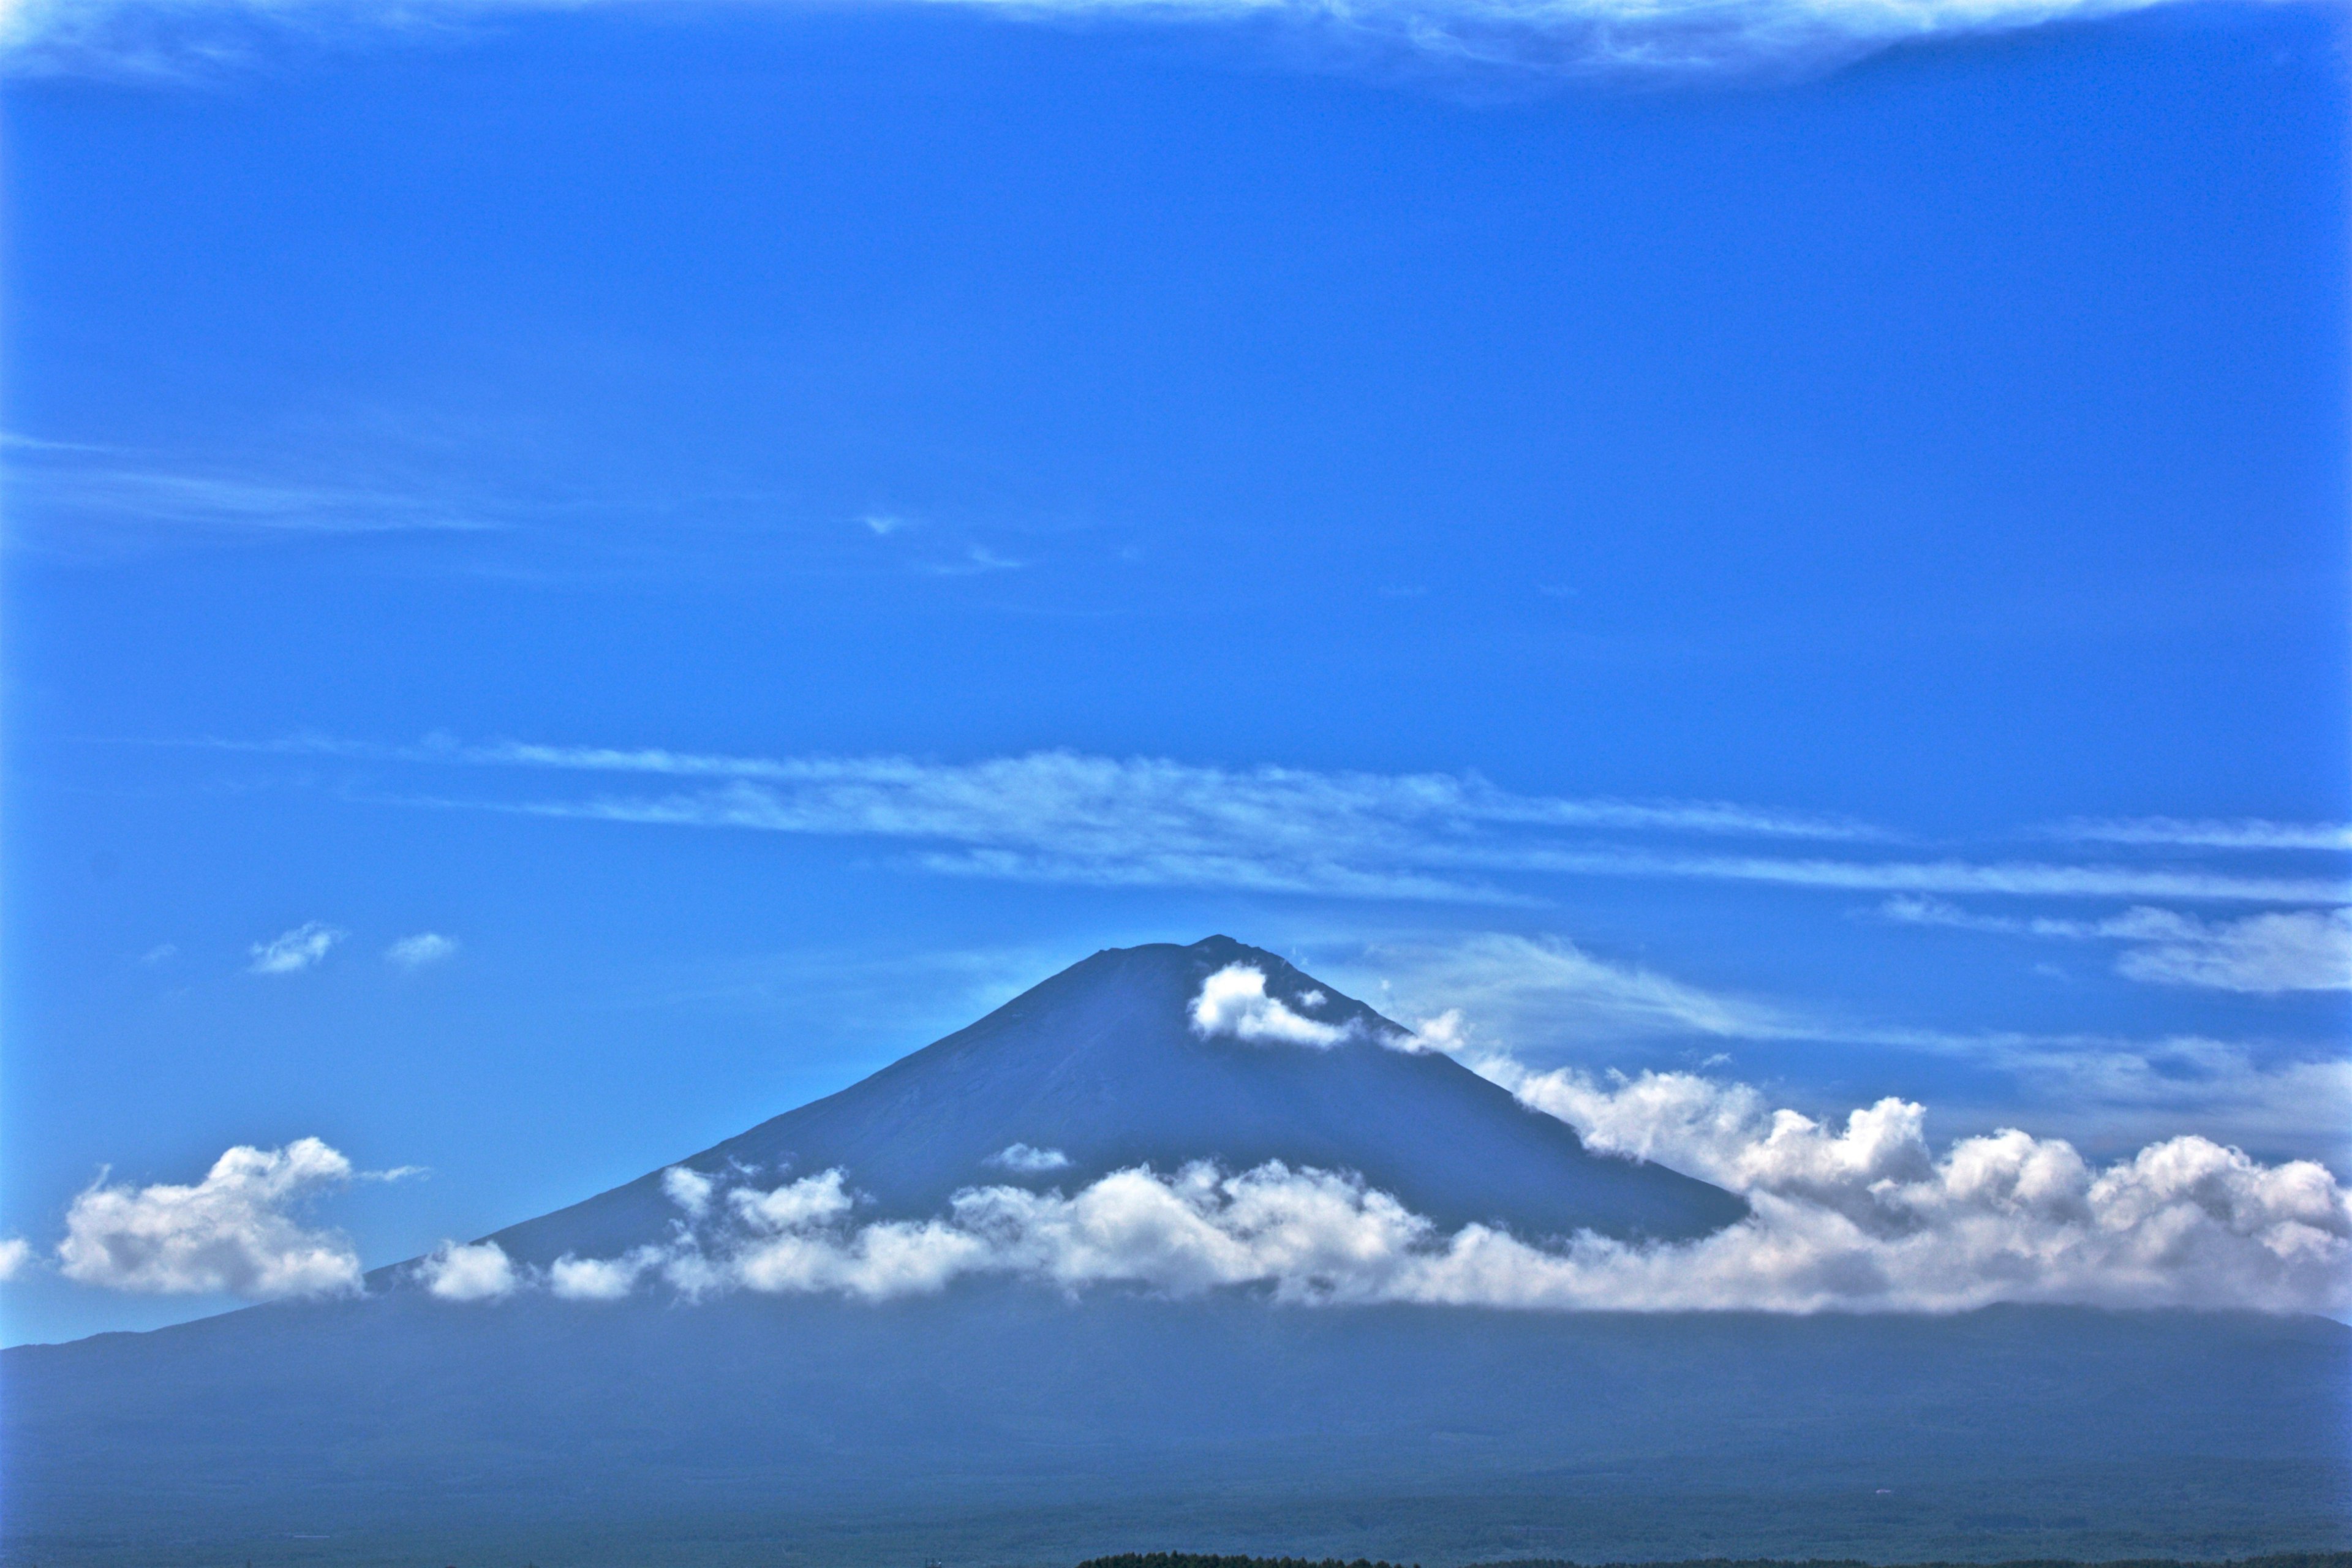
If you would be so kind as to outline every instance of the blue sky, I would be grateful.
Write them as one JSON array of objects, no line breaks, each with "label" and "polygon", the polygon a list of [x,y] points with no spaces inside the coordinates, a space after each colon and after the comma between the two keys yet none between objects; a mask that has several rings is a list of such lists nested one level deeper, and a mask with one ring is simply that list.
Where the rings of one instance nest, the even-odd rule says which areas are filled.
[{"label": "blue sky", "polygon": [[[0,1231],[47,1248],[92,1180],[192,1183],[224,1148],[319,1136],[364,1168],[429,1167],[429,1177],[354,1184],[322,1211],[373,1267],[572,1201],[840,1086],[1100,946],[1225,932],[1282,952],[1412,1024],[1457,1007],[1474,1039],[1540,1066],[1706,1070],[1819,1114],[1901,1094],[1946,1138],[2016,1124],[2109,1160],[2179,1131],[2348,1170],[2347,947],[2345,34],[2326,7],[2188,5],[1887,42],[1846,11],[1758,2],[1703,35],[1498,22],[1470,2],[1331,16],[751,5],[672,13],[468,8],[393,31],[319,8],[35,6],[16,13],[7,91],[5,1144]],[[103,1294],[33,1265],[0,1288],[5,1337],[41,1340],[217,1310],[221,1298]]]}]

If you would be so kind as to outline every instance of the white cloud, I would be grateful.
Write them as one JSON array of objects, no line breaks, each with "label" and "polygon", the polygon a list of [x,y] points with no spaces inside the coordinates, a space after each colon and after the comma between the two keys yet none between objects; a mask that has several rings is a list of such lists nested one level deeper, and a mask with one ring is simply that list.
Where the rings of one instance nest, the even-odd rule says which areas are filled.
[{"label": "white cloud", "polygon": [[2229,921],[2210,922],[2156,910],[2136,910],[2126,916],[2127,939],[2141,943],[2118,959],[2118,971],[2133,979],[2262,994],[2316,990],[2352,990],[2352,910],[2270,912]]},{"label": "white cloud", "polygon": [[637,1248],[617,1259],[584,1259],[568,1255],[556,1260],[549,1268],[548,1288],[558,1299],[585,1300],[615,1300],[629,1296],[642,1275],[659,1265],[663,1257],[662,1249],[649,1247]]},{"label": "white cloud", "polygon": [[673,1166],[664,1172],[663,1184],[667,1195],[691,1216],[699,1218],[708,1213],[715,1186],[714,1179],[684,1166]]},{"label": "white cloud", "polygon": [[[390,750],[305,736],[257,749],[418,763],[661,778],[692,784],[666,793],[498,801],[416,798],[413,804],[511,811],[552,817],[907,841],[921,868],[944,874],[1104,886],[1209,887],[1356,898],[1530,903],[1534,895],[1495,879],[1565,876],[1721,880],[1845,891],[2317,904],[2352,901],[2352,883],[2337,878],[2221,873],[2193,867],[1879,858],[1859,851],[1893,835],[1853,819],[1713,802],[1642,802],[1511,795],[1474,775],[1330,773],[1283,768],[1227,769],[1144,758],[1122,760],[1055,752],[947,765],[894,757],[770,759],[638,749],[440,742]],[[1816,841],[1853,847],[1837,857],[1706,853],[1605,841],[1598,835]]]},{"label": "white cloud", "polygon": [[2191,820],[2166,817],[2124,819],[2078,819],[2049,830],[2052,837],[2079,841],[2166,847],[2213,847],[2254,850],[2352,850],[2352,824],[2290,823],[2261,819]]},{"label": "white cloud", "polygon": [[[36,548],[80,557],[144,541],[193,542],[246,540],[267,535],[362,535],[420,531],[479,531],[501,525],[446,496],[309,482],[247,473],[177,471],[101,448],[45,442],[11,464],[16,511],[29,527]],[[19,69],[34,65],[77,33],[94,39],[114,21],[170,18],[170,25],[148,30],[151,39],[180,25],[234,16],[240,6],[179,0],[170,7],[112,0],[14,0],[0,9],[0,64]],[[110,541],[92,540],[91,523],[104,524]],[[58,519],[71,519],[71,528],[55,526]]]},{"label": "white cloud", "polygon": [[313,921],[282,933],[266,942],[255,943],[250,950],[249,973],[265,975],[280,975],[299,973],[316,966],[347,933]]},{"label": "white cloud", "polygon": [[2263,994],[2300,991],[2352,989],[2352,910],[2273,911],[2233,920],[2210,921],[2152,907],[2135,907],[2116,917],[2098,921],[2001,917],[1971,912],[1933,898],[1904,897],[1886,900],[1879,912],[1896,921],[2052,939],[2111,941],[2131,944],[2116,962],[2117,972],[2137,980]]},{"label": "white cloud", "polygon": [[445,961],[455,955],[460,946],[456,940],[437,933],[423,932],[396,940],[386,949],[383,956],[386,962],[399,968],[411,971]]},{"label": "white cloud", "polygon": [[1516,1039],[1537,1034],[1555,1044],[1580,1038],[1615,1041],[1647,1035],[1696,1035],[1729,1038],[1788,1038],[1801,1035],[1804,1026],[1780,1008],[1692,985],[1644,967],[1601,958],[1559,937],[1480,933],[1440,942],[1391,942],[1374,945],[1363,954],[1370,970],[1388,978],[1394,1005],[1412,1015],[1441,1007],[1454,1016],[1449,1024],[1441,1016],[1422,1026],[1422,1034],[1450,1050],[1467,1042],[1466,1014]]},{"label": "white cloud", "polygon": [[[1369,46],[1402,51],[1458,68],[1537,72],[1665,74],[1809,67],[1849,59],[1900,41],[1992,32],[2136,9],[2154,0],[1736,0],[1728,4],[1693,0],[928,0],[932,4],[959,4],[1019,23],[1083,16],[1160,26],[1275,20],[1328,39],[1331,47],[1358,56]],[[206,56],[226,53],[236,25],[259,21],[397,37],[499,12],[553,8],[561,0],[451,0],[372,9],[341,0],[17,0],[0,23],[0,38],[23,68],[167,74],[194,69]]]},{"label": "white cloud", "polygon": [[200,1184],[133,1186],[95,1184],[77,1196],[67,1214],[68,1235],[58,1251],[62,1274],[75,1281],[122,1291],[176,1294],[226,1292],[254,1299],[341,1292],[358,1289],[359,1261],[348,1239],[339,1233],[304,1228],[292,1215],[302,1203],[352,1178],[351,1162],[317,1138],[304,1138],[276,1151],[237,1146],[222,1154]]},{"label": "white cloud", "polygon": [[1271,1163],[1234,1174],[1201,1162],[1167,1174],[1139,1167],[1114,1173],[1070,1195],[998,1185],[964,1190],[934,1219],[854,1225],[855,1200],[838,1169],[767,1189],[738,1185],[713,1212],[725,1221],[606,1264],[566,1259],[559,1292],[606,1300],[656,1274],[689,1296],[726,1289],[880,1300],[936,1291],[969,1274],[1007,1275],[1070,1290],[1115,1284],[1180,1296],[1244,1287],[1287,1302],[1337,1306],[1410,1301],[1554,1310],[1953,1311],[2004,1301],[2340,1312],[2352,1309],[2352,1197],[2315,1162],[2265,1164],[2201,1137],[2172,1137],[2101,1168],[2063,1141],[2008,1130],[1932,1150],[1921,1106],[1890,1098],[1828,1124],[1770,1104],[1755,1088],[1675,1073],[1597,1079],[1572,1072],[1518,1074],[1521,1097],[1575,1125],[1594,1149],[1660,1161],[1744,1194],[1750,1217],[1691,1243],[1629,1243],[1588,1234],[1544,1242],[1476,1224],[1450,1234],[1349,1174]]},{"label": "white cloud", "polygon": [[1352,1036],[1353,1026],[1334,1026],[1304,1016],[1267,992],[1265,975],[1258,967],[1234,963],[1208,976],[1189,1009],[1193,1030],[1204,1037],[1229,1036],[1244,1040],[1328,1047]]},{"label": "white cloud", "polygon": [[446,1240],[415,1267],[417,1275],[435,1297],[450,1301],[466,1302],[500,1300],[513,1293],[526,1282],[510,1259],[494,1240],[467,1245]]},{"label": "white cloud", "polygon": [[1072,1163],[1066,1154],[1057,1149],[1034,1147],[1024,1142],[1015,1142],[990,1156],[985,1163],[992,1166],[1024,1173],[1043,1173],[1067,1168]]},{"label": "white cloud", "polygon": [[1414,1045],[1455,1054],[1475,1068],[1501,1078],[1521,1069],[1511,1052],[1549,1058],[1569,1051],[1587,1061],[1675,1045],[1684,1052],[1705,1042],[1814,1043],[1918,1054],[1965,1066],[1971,1079],[2000,1085],[1997,1101],[1947,1103],[1943,1113],[1979,1129],[2029,1117],[2033,1125],[2113,1151],[2189,1131],[2225,1142],[2352,1161],[2352,1066],[2333,1039],[2310,1047],[2181,1035],[2140,1038],[2098,1034],[1930,1028],[1818,1015],[1796,1005],[1724,994],[1585,952],[1559,939],[1486,933],[1445,941],[1376,944],[1338,965],[1334,978],[1381,996],[1383,1012],[1417,1022]]},{"label": "white cloud", "polygon": [[0,1283],[13,1279],[30,1264],[33,1255],[30,1244],[21,1237],[0,1238]]}]

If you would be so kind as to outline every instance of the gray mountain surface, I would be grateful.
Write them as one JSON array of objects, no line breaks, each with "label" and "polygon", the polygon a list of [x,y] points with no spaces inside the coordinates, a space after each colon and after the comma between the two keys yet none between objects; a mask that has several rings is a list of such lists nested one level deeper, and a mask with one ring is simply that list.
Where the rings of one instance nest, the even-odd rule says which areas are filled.
[{"label": "gray mountain surface", "polygon": [[[1614,1236],[1684,1238],[1720,1228],[1747,1212],[1739,1198],[1664,1167],[1589,1152],[1572,1130],[1441,1054],[1405,1052],[1382,1042],[1410,1032],[1266,952],[1219,936],[1187,946],[1159,944],[1103,951],[1035,986],[987,1016],[835,1094],[778,1117],[679,1163],[703,1173],[751,1166],[775,1179],[840,1168],[873,1218],[940,1214],[956,1190],[993,1182],[1076,1187],[1118,1168],[1147,1163],[1164,1173],[1202,1158],[1238,1170],[1269,1161],[1352,1172],[1450,1228],[1482,1220],[1535,1237],[1590,1229]],[[608,1257],[665,1237],[677,1213],[656,1173],[495,1236],[517,1259],[543,1264],[565,1253]],[[1235,963],[1259,969],[1270,994],[1313,1020],[1353,1032],[1329,1047],[1203,1036],[1192,1027],[1189,1008],[1209,975]],[[1023,1176],[989,1162],[1014,1143],[1059,1151],[1071,1163],[1045,1176]]]}]

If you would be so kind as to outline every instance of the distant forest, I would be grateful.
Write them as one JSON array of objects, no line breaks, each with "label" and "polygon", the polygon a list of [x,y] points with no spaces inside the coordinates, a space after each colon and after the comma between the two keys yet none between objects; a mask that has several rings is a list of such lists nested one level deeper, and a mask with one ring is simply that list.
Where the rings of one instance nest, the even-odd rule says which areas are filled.
[{"label": "distant forest", "polygon": [[[1564,1559],[1522,1559],[1477,1564],[1473,1568],[2352,1568],[2352,1551],[2274,1554],[2226,1560],[2138,1559],[2102,1560],[2095,1563],[2071,1559],[2016,1559],[1990,1564],[1937,1562],[1907,1564],[1871,1564],[1851,1559],[1700,1559],[1666,1563],[1585,1564]],[[1422,1568],[1382,1561],[1235,1556],[1153,1552],[1099,1557],[1081,1562],[1076,1568]]]}]

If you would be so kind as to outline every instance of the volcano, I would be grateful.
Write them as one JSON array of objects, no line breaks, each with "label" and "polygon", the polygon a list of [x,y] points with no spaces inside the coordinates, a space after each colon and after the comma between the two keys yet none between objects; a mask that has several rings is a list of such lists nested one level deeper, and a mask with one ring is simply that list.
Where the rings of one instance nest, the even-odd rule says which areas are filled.
[{"label": "volcano", "polygon": [[[1443,1055],[1399,1047],[1412,1032],[1300,972],[1276,954],[1218,935],[1188,946],[1157,944],[1098,952],[972,1024],[833,1096],[785,1113],[678,1163],[702,1173],[842,1172],[875,1217],[919,1217],[940,1213],[959,1189],[1023,1178],[1002,1159],[1008,1148],[1053,1152],[1052,1181],[1072,1187],[1135,1165],[1170,1171],[1199,1159],[1237,1170],[1269,1163],[1349,1172],[1450,1228],[1476,1221],[1535,1237],[1589,1230],[1622,1237],[1688,1238],[1734,1222],[1747,1211],[1740,1198],[1663,1167],[1589,1152],[1572,1130]],[[492,1238],[517,1260],[545,1265],[562,1255],[609,1256],[663,1238],[676,1212],[658,1170],[591,1200],[499,1232]],[[1263,984],[1263,994],[1328,1037],[1325,1042],[1261,1041],[1203,1030],[1192,1010],[1212,975],[1238,969]]]},{"label": "volcano", "polygon": [[[2352,1456],[2342,1419],[2352,1331],[2331,1321],[2249,1314],[2001,1308],[1945,1317],[1530,1311],[1452,1306],[1295,1306],[1244,1287],[1178,1296],[978,1275],[897,1299],[645,1288],[608,1301],[527,1289],[493,1302],[438,1300],[412,1263],[376,1270],[360,1296],[258,1306],[170,1329],[0,1352],[5,1562],[48,1564],[361,1563],[1065,1564],[1097,1552],[1164,1547],[1465,1563],[1487,1558],[2206,1556],[2347,1545]],[[673,1171],[770,1186],[833,1173],[861,1221],[924,1221],[976,1187],[1076,1191],[1117,1171],[1265,1165],[1337,1173],[1447,1228],[1480,1224],[1533,1241],[1586,1232],[1636,1240],[1692,1237],[1739,1220],[1739,1198],[1659,1166],[1592,1153],[1572,1132],[1272,953],[1219,938],[1102,952],[854,1086],[613,1190],[487,1237],[528,1270],[657,1247],[678,1233]],[[1205,1008],[1221,983],[1243,1012]]]}]

